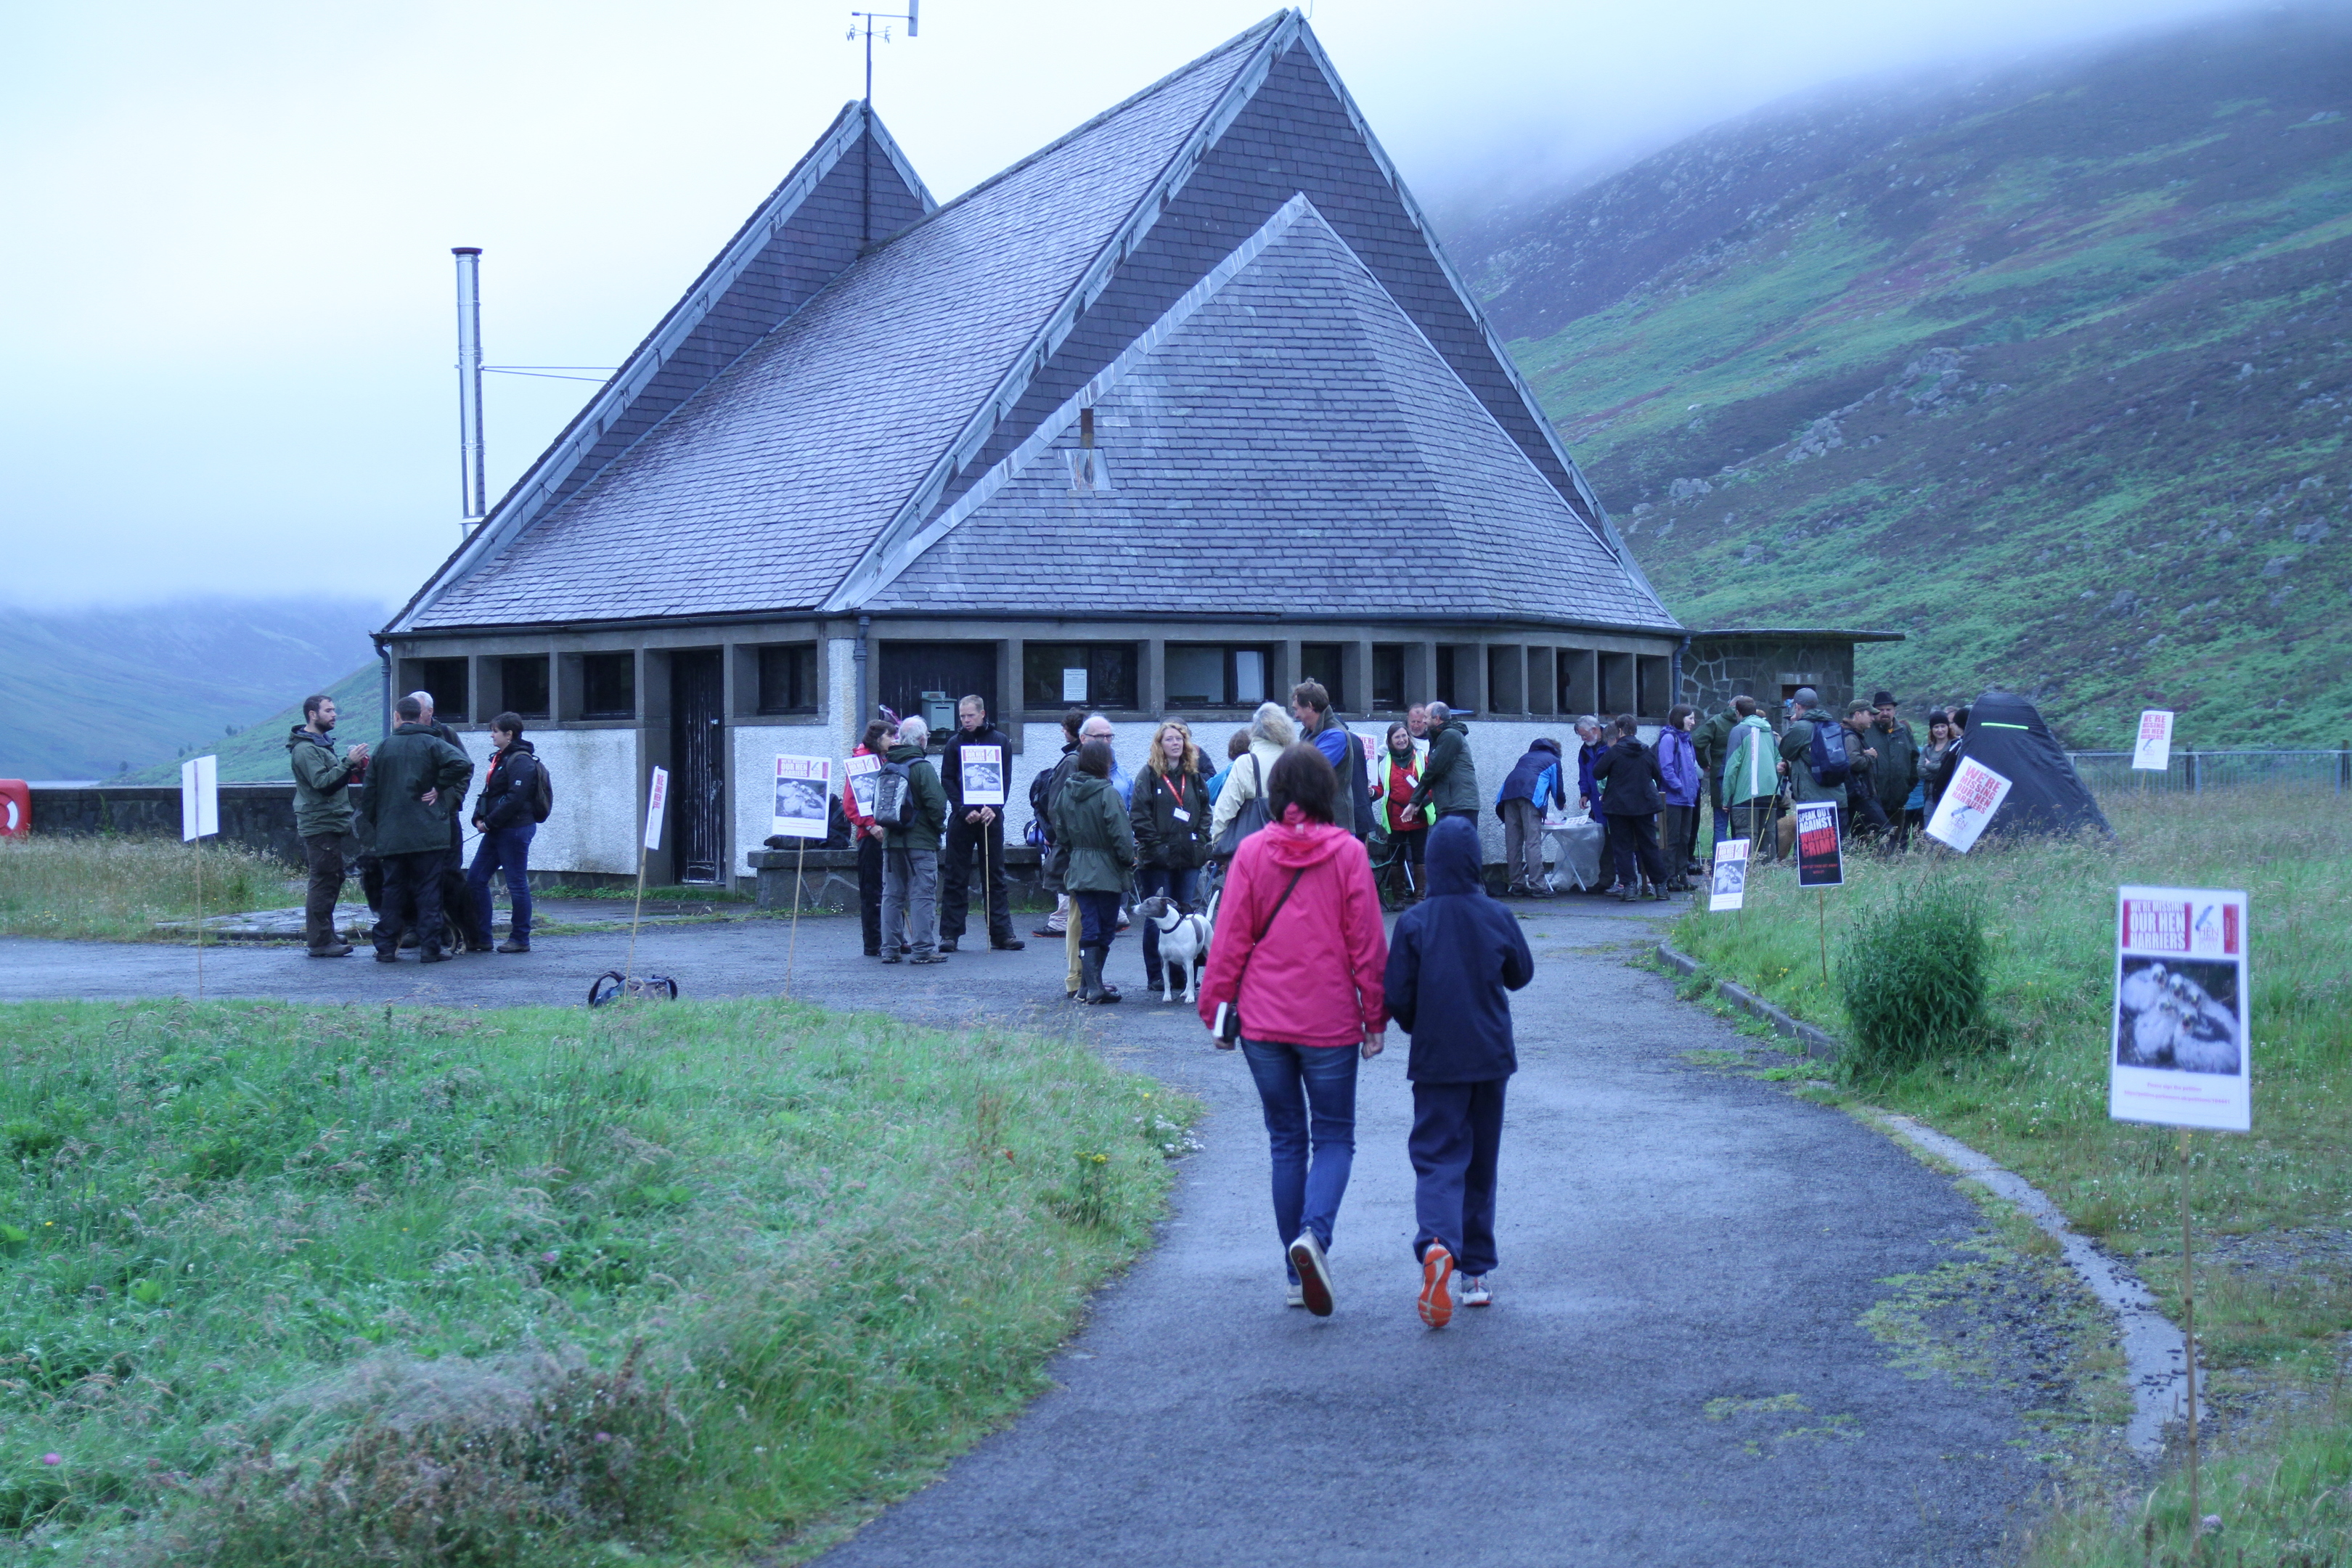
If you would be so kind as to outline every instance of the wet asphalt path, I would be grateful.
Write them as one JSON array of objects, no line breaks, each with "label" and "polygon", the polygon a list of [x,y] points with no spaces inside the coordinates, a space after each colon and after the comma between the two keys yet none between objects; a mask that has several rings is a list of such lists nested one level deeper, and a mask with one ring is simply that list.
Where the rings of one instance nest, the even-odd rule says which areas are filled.
[{"label": "wet asphalt path", "polygon": [[[1846,1116],[1692,1063],[1685,1053],[1748,1044],[1623,958],[1655,933],[1643,911],[1571,898],[1527,909],[1538,977],[1516,1003],[1521,1059],[1505,1131],[1496,1306],[1432,1334],[1417,1322],[1402,1041],[1361,1074],[1357,1160],[1334,1250],[1339,1310],[1326,1321],[1284,1308],[1255,1099],[1238,1058],[1213,1052],[1188,1010],[1142,1001],[1131,938],[1112,957],[1127,1005],[1081,1013],[1058,1000],[1059,944],[913,969],[863,960],[852,920],[802,922],[793,989],[813,1000],[950,1023],[975,1016],[1091,1029],[1112,1058],[1197,1093],[1211,1108],[1159,1247],[1099,1297],[1088,1325],[1054,1363],[1057,1387],[920,1492],[821,1559],[829,1565],[1300,1563],[1822,1564],[1993,1562],[2030,1517],[2028,1495],[2046,1476],[2026,1453],[2017,1396],[1905,1375],[1858,1321],[1897,1275],[1934,1268],[1979,1222],[1953,1186]],[[309,960],[282,948],[207,952],[207,994],[490,1005],[578,1000],[593,973],[619,963],[625,935],[548,937],[529,957],[476,957],[431,967]],[[191,949],[0,940],[0,995],[125,997],[191,989]],[[785,929],[764,923],[673,927],[640,934],[639,965],[677,975],[690,996],[773,993],[785,973]]]}]

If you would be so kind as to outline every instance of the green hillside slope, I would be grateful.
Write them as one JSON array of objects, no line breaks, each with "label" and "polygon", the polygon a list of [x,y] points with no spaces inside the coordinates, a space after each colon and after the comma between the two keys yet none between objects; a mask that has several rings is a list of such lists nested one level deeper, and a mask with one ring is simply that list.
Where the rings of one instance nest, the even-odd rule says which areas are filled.
[{"label": "green hillside slope", "polygon": [[[236,733],[187,753],[194,756],[208,751],[218,757],[218,778],[222,783],[278,782],[290,777],[285,742],[289,730],[304,721],[299,700],[279,711],[238,729]],[[338,708],[337,742],[377,742],[382,731],[382,667],[372,661],[324,688]],[[175,760],[132,771],[122,782],[163,784],[178,782],[180,763]]]},{"label": "green hillside slope", "polygon": [[1877,91],[1791,106],[1709,132],[1564,200],[1497,214],[1452,242],[1549,410],[1661,591],[1688,625],[1799,624],[1893,627],[1910,640],[1862,650],[1862,679],[1920,703],[2002,684],[2029,693],[2075,744],[2124,745],[2142,705],[2180,710],[2182,737],[2200,745],[2344,743],[2352,721],[2347,431],[2352,418],[2352,17],[2340,11],[2243,20],[1958,87]]},{"label": "green hillside slope", "polygon": [[337,679],[374,655],[367,634],[386,616],[382,603],[341,599],[207,599],[132,607],[50,613],[12,609],[0,616],[0,776],[37,779],[109,778],[184,755],[218,750],[232,734]]}]

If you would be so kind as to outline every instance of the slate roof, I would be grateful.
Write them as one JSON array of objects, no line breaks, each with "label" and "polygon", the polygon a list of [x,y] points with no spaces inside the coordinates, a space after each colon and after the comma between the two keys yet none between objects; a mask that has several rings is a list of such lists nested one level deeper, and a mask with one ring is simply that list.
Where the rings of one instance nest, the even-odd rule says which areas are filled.
[{"label": "slate roof", "polygon": [[[1290,420],[1291,473],[1260,477],[1260,491],[1383,498],[1359,524],[1402,520],[1453,536],[1444,572],[1462,577],[1461,603],[1502,604],[1508,570],[1530,546],[1491,518],[1531,519],[1528,468],[1553,499],[1543,570],[1516,598],[1601,625],[1673,626],[1459,286],[1296,12],[1278,14],[937,211],[877,122],[854,104],[751,223],[623,372],[397,616],[389,632],[863,607],[910,561],[909,541],[929,538],[996,458],[1029,436],[1071,384],[1124,349],[1205,266],[1297,189],[1264,153],[1304,81],[1326,93],[1298,129],[1301,165],[1328,170],[1335,134],[1360,173],[1346,198],[1351,223],[1364,223],[1362,189],[1387,205],[1379,254],[1425,313],[1402,312],[1318,216],[1325,282],[1346,276],[1347,307],[1290,322],[1335,378],[1328,396],[1291,386],[1327,423]],[[861,146],[900,226],[879,243],[842,248],[843,201]],[[1418,467],[1362,468],[1363,442],[1342,425],[1360,403],[1414,441]],[[1457,393],[1438,391],[1417,321],[1437,321],[1453,364],[1478,382],[1486,427],[1474,432]],[[1349,456],[1345,471],[1310,476],[1316,444]],[[1019,609],[1054,608],[1063,589],[1040,577]],[[1250,465],[1186,447],[1203,476]],[[782,279],[747,303],[734,276]],[[1232,149],[1217,141],[1264,94]],[[1204,578],[1186,600],[1214,609]],[[1410,393],[1376,384],[1388,373],[1412,383]],[[1262,579],[1242,603],[1267,608]],[[1497,416],[1517,432],[1496,449]],[[1202,227],[1171,248],[1179,223]],[[1174,201],[1181,216],[1150,231]]]},{"label": "slate roof", "polygon": [[[1671,614],[1635,584],[1318,212],[1298,196],[910,546],[905,567],[865,602],[876,612],[956,605],[984,612],[1091,605],[1130,611],[1139,602],[1275,608],[1295,615],[1357,616],[1383,610],[1475,618],[1563,619],[1623,627],[1675,628]],[[1074,494],[1071,458],[1080,448],[1080,409],[1089,404],[1108,489]]]}]

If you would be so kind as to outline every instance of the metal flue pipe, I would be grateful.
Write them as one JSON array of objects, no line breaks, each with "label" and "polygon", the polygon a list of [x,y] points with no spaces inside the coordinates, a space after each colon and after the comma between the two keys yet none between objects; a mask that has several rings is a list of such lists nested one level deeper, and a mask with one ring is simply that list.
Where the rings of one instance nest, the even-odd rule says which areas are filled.
[{"label": "metal flue pipe", "polygon": [[481,522],[486,513],[482,385],[483,362],[480,330],[479,281],[480,247],[453,247],[457,271],[459,401],[461,433],[462,531],[469,531]]}]

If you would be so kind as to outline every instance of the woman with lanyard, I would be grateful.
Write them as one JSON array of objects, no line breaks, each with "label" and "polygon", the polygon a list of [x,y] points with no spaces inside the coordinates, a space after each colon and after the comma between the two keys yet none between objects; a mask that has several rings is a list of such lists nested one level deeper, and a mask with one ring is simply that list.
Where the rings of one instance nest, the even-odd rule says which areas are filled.
[{"label": "woman with lanyard", "polygon": [[[1138,901],[1165,894],[1184,914],[1199,911],[1200,868],[1205,861],[1211,810],[1201,755],[1182,721],[1168,720],[1155,732],[1150,756],[1133,784],[1129,818],[1136,849]],[[1159,987],[1163,980],[1159,965],[1159,927],[1143,920],[1142,950],[1147,986]]]}]

